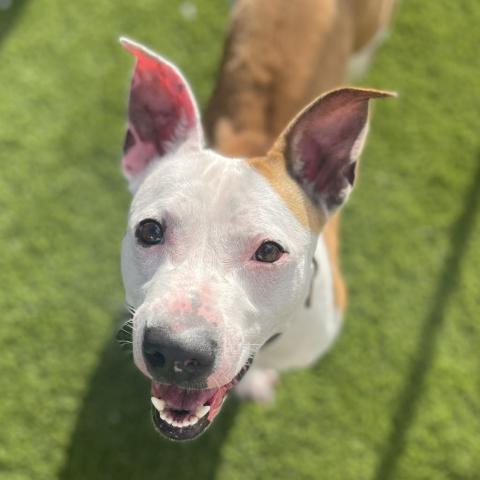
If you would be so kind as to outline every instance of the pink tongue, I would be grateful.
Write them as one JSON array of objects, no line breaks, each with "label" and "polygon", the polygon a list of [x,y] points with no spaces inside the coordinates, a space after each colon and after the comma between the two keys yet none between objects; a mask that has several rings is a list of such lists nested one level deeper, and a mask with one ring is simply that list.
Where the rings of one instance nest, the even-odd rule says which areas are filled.
[{"label": "pink tongue", "polygon": [[152,383],[152,388],[151,390],[154,397],[161,398],[166,401],[168,407],[180,410],[194,410],[198,407],[204,404],[214,396],[214,401],[218,394],[218,391],[224,388],[219,389],[191,390],[182,389],[173,385],[167,385]]}]

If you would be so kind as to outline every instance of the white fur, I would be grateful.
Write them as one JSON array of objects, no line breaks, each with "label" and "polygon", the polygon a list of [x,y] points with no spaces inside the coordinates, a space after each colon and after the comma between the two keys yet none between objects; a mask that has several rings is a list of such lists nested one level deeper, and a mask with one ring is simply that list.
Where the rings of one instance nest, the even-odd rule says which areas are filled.
[{"label": "white fur", "polygon": [[280,338],[260,351],[254,365],[246,375],[237,389],[239,396],[243,398],[249,398],[264,403],[268,402],[273,398],[276,381],[269,372],[273,370],[278,371],[308,367],[325,354],[334,342],[342,326],[342,315],[335,305],[331,270],[330,263],[323,236],[319,238],[315,256],[318,266],[318,271],[314,279],[310,307],[302,306],[293,314],[291,323]]},{"label": "white fur", "polygon": [[260,353],[257,359],[256,366],[264,368],[274,368],[278,370],[284,370],[294,368],[302,368],[310,366],[323,354],[328,350],[339,332],[341,325],[341,315],[335,306],[332,275],[330,263],[323,236],[320,236],[315,254],[318,266],[318,270],[313,282],[313,287],[310,307],[305,307],[305,301],[292,317],[291,322],[280,339],[264,348]]},{"label": "white fur", "polygon": [[[224,383],[230,381],[251,353],[257,353],[256,366],[262,368],[285,369],[309,365],[327,349],[337,334],[340,323],[334,304],[330,264],[323,240],[305,229],[279,197],[267,181],[243,160],[225,158],[209,150],[180,150],[152,164],[149,173],[135,194],[130,211],[127,231],[122,246],[122,266],[127,302],[137,310],[134,323],[134,358],[138,367],[148,376],[141,353],[141,333],[145,326],[157,326],[174,321],[165,309],[171,295],[196,295],[205,283],[214,291],[215,307],[222,314],[224,335],[233,336],[239,344],[221,367]],[[145,248],[137,245],[134,235],[136,225],[145,217],[165,222],[167,234],[176,240],[159,248]],[[289,251],[287,261],[278,264],[256,265],[250,258],[264,239],[276,240]],[[314,283],[311,309],[304,306],[313,273],[312,262],[314,251],[319,267]],[[277,332],[283,336],[258,354],[259,347]]]}]

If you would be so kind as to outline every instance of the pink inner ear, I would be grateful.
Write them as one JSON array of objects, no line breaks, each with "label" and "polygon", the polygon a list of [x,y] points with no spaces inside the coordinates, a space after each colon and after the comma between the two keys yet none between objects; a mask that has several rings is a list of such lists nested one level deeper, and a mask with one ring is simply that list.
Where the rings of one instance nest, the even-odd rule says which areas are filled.
[{"label": "pink inner ear", "polygon": [[331,100],[326,98],[304,115],[293,128],[287,140],[291,146],[291,167],[293,176],[302,184],[306,185],[316,201],[319,195],[333,206],[342,201],[341,193],[348,184],[353,182],[354,176],[354,170],[351,163],[357,160],[352,158],[352,150],[366,123],[368,112],[368,99],[351,99],[334,98]]},{"label": "pink inner ear", "polygon": [[151,159],[157,155],[156,147],[154,143],[140,140],[138,133],[134,126],[129,122],[124,145],[124,155],[122,161],[124,172],[130,178],[135,176],[146,168]]},{"label": "pink inner ear", "polygon": [[130,43],[125,43],[126,48],[136,56],[137,60],[132,80],[129,101],[129,125],[125,142],[123,164],[125,172],[129,178],[142,171],[152,158],[164,155],[173,144],[186,139],[188,133],[196,124],[196,112],[193,100],[186,84],[180,73],[171,65],[138,46]]},{"label": "pink inner ear", "polygon": [[365,102],[346,106],[329,114],[326,118],[316,117],[309,120],[303,135],[298,144],[298,148],[303,152],[304,166],[303,174],[306,180],[315,185],[315,190],[321,192],[336,191],[343,186],[345,170],[351,162],[351,154],[353,146],[365,125],[369,105]]}]

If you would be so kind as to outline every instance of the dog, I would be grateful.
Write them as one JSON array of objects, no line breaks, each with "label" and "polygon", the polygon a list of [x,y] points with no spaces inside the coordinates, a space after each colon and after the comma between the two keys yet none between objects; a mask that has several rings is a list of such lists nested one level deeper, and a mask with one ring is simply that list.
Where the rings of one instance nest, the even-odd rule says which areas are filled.
[{"label": "dog", "polygon": [[128,122],[122,166],[133,196],[126,233],[122,243],[121,265],[127,304],[131,312],[133,360],[140,371],[151,380],[152,417],[155,428],[170,440],[196,439],[213,422],[227,396],[234,387],[241,396],[265,401],[271,398],[278,371],[310,366],[332,345],[341,327],[346,296],[337,261],[336,213],[346,201],[354,185],[360,155],[367,135],[369,100],[393,95],[388,92],[368,89],[338,88],[315,99],[290,120],[269,149],[262,143],[259,155],[226,156],[206,147],[198,107],[187,81],[174,65],[138,43],[122,37],[121,43],[136,59],[128,105]]}]

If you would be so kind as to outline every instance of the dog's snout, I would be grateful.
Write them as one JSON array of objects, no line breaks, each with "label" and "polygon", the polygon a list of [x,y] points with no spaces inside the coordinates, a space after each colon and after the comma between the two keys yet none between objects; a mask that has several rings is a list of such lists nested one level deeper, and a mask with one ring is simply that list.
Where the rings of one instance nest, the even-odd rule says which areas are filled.
[{"label": "dog's snout", "polygon": [[166,333],[164,329],[154,328],[149,328],[145,331],[142,345],[145,362],[149,372],[157,382],[194,386],[199,389],[213,369],[217,350],[217,343],[213,337],[210,329],[205,328],[189,330],[180,334]]}]

